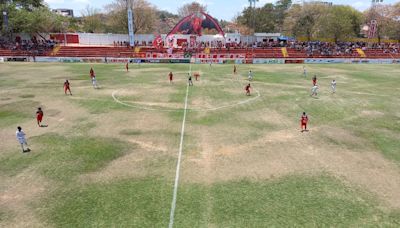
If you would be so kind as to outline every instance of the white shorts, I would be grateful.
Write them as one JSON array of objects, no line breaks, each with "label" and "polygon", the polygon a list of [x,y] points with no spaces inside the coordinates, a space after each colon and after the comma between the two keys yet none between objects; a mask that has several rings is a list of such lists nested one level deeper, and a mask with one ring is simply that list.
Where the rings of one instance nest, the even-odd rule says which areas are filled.
[{"label": "white shorts", "polygon": [[18,138],[19,143],[22,144],[27,144],[27,143],[25,138]]}]

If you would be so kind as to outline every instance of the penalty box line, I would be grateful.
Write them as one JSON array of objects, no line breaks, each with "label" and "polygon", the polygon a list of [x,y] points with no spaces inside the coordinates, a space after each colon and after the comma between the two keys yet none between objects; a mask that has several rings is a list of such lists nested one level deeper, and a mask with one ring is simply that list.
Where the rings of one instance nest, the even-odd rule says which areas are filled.
[{"label": "penalty box line", "polygon": [[[173,197],[171,205],[170,215],[169,228],[172,228],[174,224],[174,218],[176,206],[177,197],[179,181],[181,164],[183,145],[184,136],[185,128],[186,116],[187,112],[188,102],[189,84],[187,84],[185,101],[184,112],[183,116],[181,132],[179,149],[178,156],[175,179],[173,193]],[[191,65],[190,67],[190,72],[191,70]]]}]

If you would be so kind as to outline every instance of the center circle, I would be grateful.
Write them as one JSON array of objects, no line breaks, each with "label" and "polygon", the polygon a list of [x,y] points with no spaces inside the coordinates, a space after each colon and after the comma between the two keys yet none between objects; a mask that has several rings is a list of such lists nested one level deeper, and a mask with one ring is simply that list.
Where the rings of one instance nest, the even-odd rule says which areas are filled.
[{"label": "center circle", "polygon": [[[223,109],[231,108],[252,102],[260,98],[260,92],[254,88],[252,96],[245,96],[244,90],[238,81],[230,80],[228,83],[220,78],[216,82],[199,84],[201,83],[199,81],[195,86],[200,85],[200,87],[190,87],[189,90],[190,93],[189,98],[188,109],[186,110],[203,112],[208,111],[215,111]],[[125,106],[145,110],[153,111],[176,112],[184,110],[183,104],[187,90],[179,91],[172,86],[146,85],[146,87],[142,87],[139,89],[132,89],[128,88],[124,89],[118,89],[112,92],[112,96],[115,102]],[[157,89],[157,93],[152,92],[153,89]],[[149,97],[153,97],[153,101],[149,101]]]}]

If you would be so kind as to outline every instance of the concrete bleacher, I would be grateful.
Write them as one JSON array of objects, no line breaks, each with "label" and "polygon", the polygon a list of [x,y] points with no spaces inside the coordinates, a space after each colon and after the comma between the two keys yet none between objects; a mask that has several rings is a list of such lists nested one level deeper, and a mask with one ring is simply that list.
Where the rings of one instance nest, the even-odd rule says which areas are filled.
[{"label": "concrete bleacher", "polygon": [[[400,54],[386,53],[381,49],[372,49],[364,50],[365,57],[360,55],[356,50],[351,54],[345,54],[328,56],[324,55],[324,56],[315,53],[311,56],[308,55],[305,50],[298,50],[294,48],[287,48],[284,53],[280,47],[270,47],[268,48],[258,48],[254,49],[250,48],[244,49],[246,48],[239,49],[215,48],[209,49],[210,54],[226,54],[228,57],[236,54],[240,54],[243,56],[252,56],[252,58],[284,58],[293,59],[316,58],[372,58],[376,59],[381,58],[387,59],[400,58]],[[159,50],[152,47],[142,47],[138,48],[105,46],[57,46],[53,50],[43,51],[35,54],[35,56],[71,57],[103,57],[126,58],[133,58],[144,57],[148,53],[154,54],[157,53],[167,53],[167,49]],[[0,49],[0,56],[31,56],[33,55],[31,51]],[[172,52],[175,54],[184,54],[184,49],[176,49]],[[205,52],[205,50],[200,50],[201,54]]]},{"label": "concrete bleacher", "polygon": [[45,50],[31,51],[19,50],[1,49],[0,50],[0,56],[6,57],[7,56],[14,57],[25,56],[23,57],[30,56],[49,56],[49,55],[51,51]]},{"label": "concrete bleacher", "polygon": [[125,47],[94,47],[86,46],[82,47],[76,46],[62,46],[54,56],[61,57],[116,57],[125,58],[134,57],[134,52],[131,48]]},{"label": "concrete bleacher", "polygon": [[371,49],[367,50],[364,50],[365,55],[369,58],[380,59],[380,58],[383,59],[400,58],[400,54],[398,52],[397,54],[391,53],[386,53],[381,49]]}]

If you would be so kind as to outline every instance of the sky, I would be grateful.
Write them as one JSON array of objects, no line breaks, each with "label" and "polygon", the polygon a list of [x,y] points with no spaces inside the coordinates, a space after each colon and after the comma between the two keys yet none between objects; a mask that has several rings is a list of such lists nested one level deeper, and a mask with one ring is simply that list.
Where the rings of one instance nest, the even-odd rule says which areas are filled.
[{"label": "sky", "polygon": [[[231,20],[246,7],[249,5],[248,0],[194,0],[197,2],[207,5],[210,15],[218,19]],[[79,16],[81,11],[88,5],[103,10],[104,6],[112,2],[114,0],[44,0],[51,8],[63,8],[74,9],[74,16]],[[151,3],[160,9],[170,11],[168,12],[176,13],[178,8],[185,3],[193,2],[188,0],[147,0]],[[325,1],[329,1],[335,4],[345,4],[350,5],[359,10],[364,10],[368,8],[371,4],[371,0],[322,0]],[[273,3],[277,0],[259,0],[256,6],[261,6],[267,3]],[[400,0],[384,0],[385,4],[386,3],[392,4]]]}]

